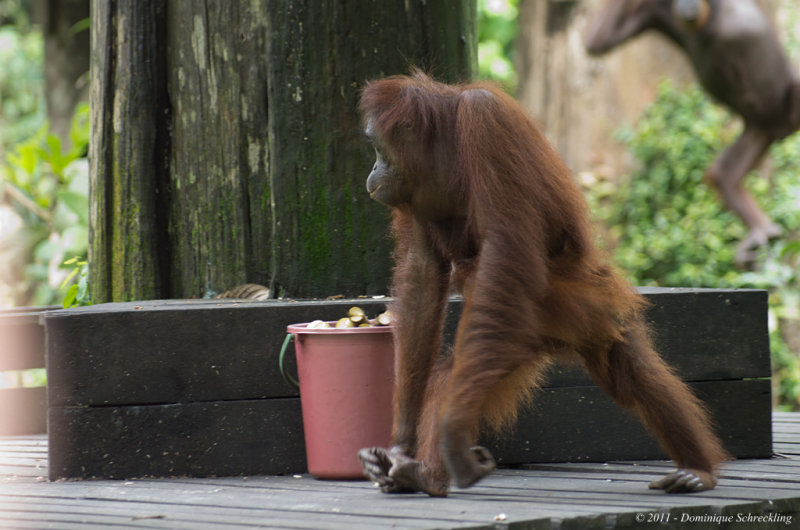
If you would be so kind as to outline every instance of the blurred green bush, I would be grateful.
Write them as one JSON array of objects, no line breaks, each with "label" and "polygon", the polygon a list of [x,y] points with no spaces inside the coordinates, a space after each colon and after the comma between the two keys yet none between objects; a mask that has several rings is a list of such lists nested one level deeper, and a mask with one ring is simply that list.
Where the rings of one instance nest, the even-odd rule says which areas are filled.
[{"label": "blurred green bush", "polygon": [[[61,303],[68,285],[62,285],[78,262],[64,268],[64,260],[75,257],[85,262],[88,246],[88,167],[89,109],[86,103],[76,110],[69,138],[63,140],[49,132],[44,113],[42,61],[43,57],[43,39],[39,30],[20,19],[17,24],[0,26],[0,163],[0,264],[0,306],[45,305]],[[72,284],[82,276],[77,274],[66,283]],[[15,12],[21,17],[25,12],[19,9]]]},{"label": "blurred green bush", "polygon": [[43,41],[41,33],[31,28],[12,26],[0,26],[0,101],[0,157],[7,150],[9,146],[34,134],[43,125],[45,118],[45,108],[43,92]]},{"label": "blurred green bush", "polygon": [[59,137],[49,133],[46,124],[33,136],[11,147],[0,164],[0,189],[4,199],[0,206],[4,220],[0,226],[0,261],[8,265],[0,273],[0,294],[13,301],[15,305],[47,305],[61,303],[68,285],[64,284],[76,262],[65,264],[66,260],[76,257],[85,262],[88,250],[88,229],[89,213],[88,190],[89,185],[87,152],[89,128],[89,109],[86,103],[77,109],[67,147]]},{"label": "blurred green bush", "polygon": [[478,65],[480,78],[494,80],[501,84],[507,92],[514,94],[517,82],[517,77],[513,62],[515,40],[517,33],[517,12],[518,0],[478,0]]},{"label": "blurred green bush", "polygon": [[737,217],[723,208],[715,190],[703,180],[703,175],[717,154],[736,137],[741,127],[727,112],[709,102],[698,87],[680,91],[667,81],[660,85],[657,100],[643,114],[634,128],[621,131],[619,135],[638,162],[638,169],[618,182],[595,181],[586,186],[587,195],[597,220],[607,228],[614,260],[637,285],[762,288],[770,290],[770,334],[776,385],[776,402],[782,410],[800,410],[800,362],[796,353],[800,347],[800,240],[800,133],[772,147],[770,158],[756,174],[748,176],[745,183],[761,205],[785,231],[784,236],[762,251],[757,272],[741,271],[734,266],[735,247],[747,230]]}]

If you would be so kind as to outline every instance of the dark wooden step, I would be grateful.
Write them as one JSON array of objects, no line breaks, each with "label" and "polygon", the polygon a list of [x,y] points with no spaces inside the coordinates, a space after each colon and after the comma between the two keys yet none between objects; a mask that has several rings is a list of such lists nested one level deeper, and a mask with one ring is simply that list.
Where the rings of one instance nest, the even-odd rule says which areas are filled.
[{"label": "dark wooden step", "polygon": [[[305,460],[298,395],[280,376],[277,359],[287,325],[317,319],[332,320],[344,315],[349,307],[356,304],[372,315],[384,310],[387,300],[363,299],[334,301],[265,301],[175,300],[106,304],[46,313],[48,386],[51,477],[109,477],[265,474],[305,471]],[[756,290],[642,289],[652,306],[647,313],[661,354],[707,402],[727,447],[737,457],[766,457],[771,454],[769,356],[766,292]],[[524,410],[516,430],[499,438],[487,436],[487,441],[501,464],[565,461],[595,461],[662,457],[661,451],[633,418],[610,402],[578,369],[554,369],[546,386],[529,409]],[[448,308],[447,336],[452,337],[462,302],[454,298]]]}]

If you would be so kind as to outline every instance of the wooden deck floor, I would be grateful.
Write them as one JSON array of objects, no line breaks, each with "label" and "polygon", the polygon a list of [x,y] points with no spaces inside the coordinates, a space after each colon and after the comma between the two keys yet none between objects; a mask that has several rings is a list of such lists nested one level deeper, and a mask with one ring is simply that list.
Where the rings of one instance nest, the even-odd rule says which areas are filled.
[{"label": "wooden deck floor", "polygon": [[658,520],[683,528],[688,520],[695,522],[690,528],[800,528],[800,414],[776,413],[773,426],[776,457],[768,460],[742,460],[727,464],[717,490],[691,495],[668,495],[647,489],[647,483],[663,474],[670,466],[668,462],[618,462],[606,464],[536,465],[524,470],[500,470],[469,490],[456,490],[446,499],[432,499],[422,495],[383,496],[370,483],[318,481],[308,476],[271,476],[201,479],[184,478],[122,481],[81,481],[47,482],[46,436],[0,438],[0,528],[73,528],[104,527],[189,528],[232,528],[243,527],[332,529],[433,528],[666,528],[653,523]]}]

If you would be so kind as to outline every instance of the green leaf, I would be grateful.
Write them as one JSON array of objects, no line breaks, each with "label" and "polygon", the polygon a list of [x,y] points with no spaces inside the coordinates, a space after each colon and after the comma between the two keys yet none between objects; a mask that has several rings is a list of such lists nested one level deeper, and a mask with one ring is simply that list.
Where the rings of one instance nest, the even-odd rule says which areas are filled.
[{"label": "green leaf", "polygon": [[23,145],[18,148],[19,156],[9,156],[9,161],[15,166],[20,168],[30,175],[33,175],[36,170],[38,159],[35,146],[31,145]]},{"label": "green leaf", "polygon": [[81,305],[89,305],[90,301],[89,296],[89,288],[88,267],[83,267],[81,271],[81,275],[77,283],[78,287],[77,299],[77,303]]},{"label": "green leaf", "polygon": [[71,285],[67,291],[62,304],[63,308],[67,308],[72,307],[76,300],[78,292],[78,285]]},{"label": "green leaf", "polygon": [[50,163],[52,172],[60,178],[63,176],[64,169],[70,160],[62,155],[60,138],[56,135],[52,134],[48,134],[46,138],[46,144],[49,150],[42,153],[42,158]]},{"label": "green leaf", "polygon": [[67,286],[72,279],[79,272],[79,268],[74,268],[70,273],[62,282],[59,288],[60,289],[62,289]]},{"label": "green leaf", "polygon": [[70,135],[70,139],[72,143],[72,150],[71,157],[74,159],[83,157],[89,142],[90,130],[89,124],[90,118],[90,108],[88,103],[83,102],[78,104],[71,124]]},{"label": "green leaf", "polygon": [[89,30],[90,28],[90,17],[85,18],[80,20],[75,23],[69,30],[72,35],[76,34],[82,31]]}]

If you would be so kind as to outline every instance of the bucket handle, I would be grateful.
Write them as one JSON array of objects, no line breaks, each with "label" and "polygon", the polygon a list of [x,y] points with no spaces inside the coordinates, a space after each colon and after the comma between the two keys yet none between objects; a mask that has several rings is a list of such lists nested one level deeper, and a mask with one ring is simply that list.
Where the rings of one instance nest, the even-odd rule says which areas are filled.
[{"label": "bucket handle", "polygon": [[288,333],[283,343],[279,357],[279,370],[285,382],[290,386],[299,391],[300,387],[297,379],[289,373],[285,365],[285,356],[288,345],[294,337],[293,333]]}]

